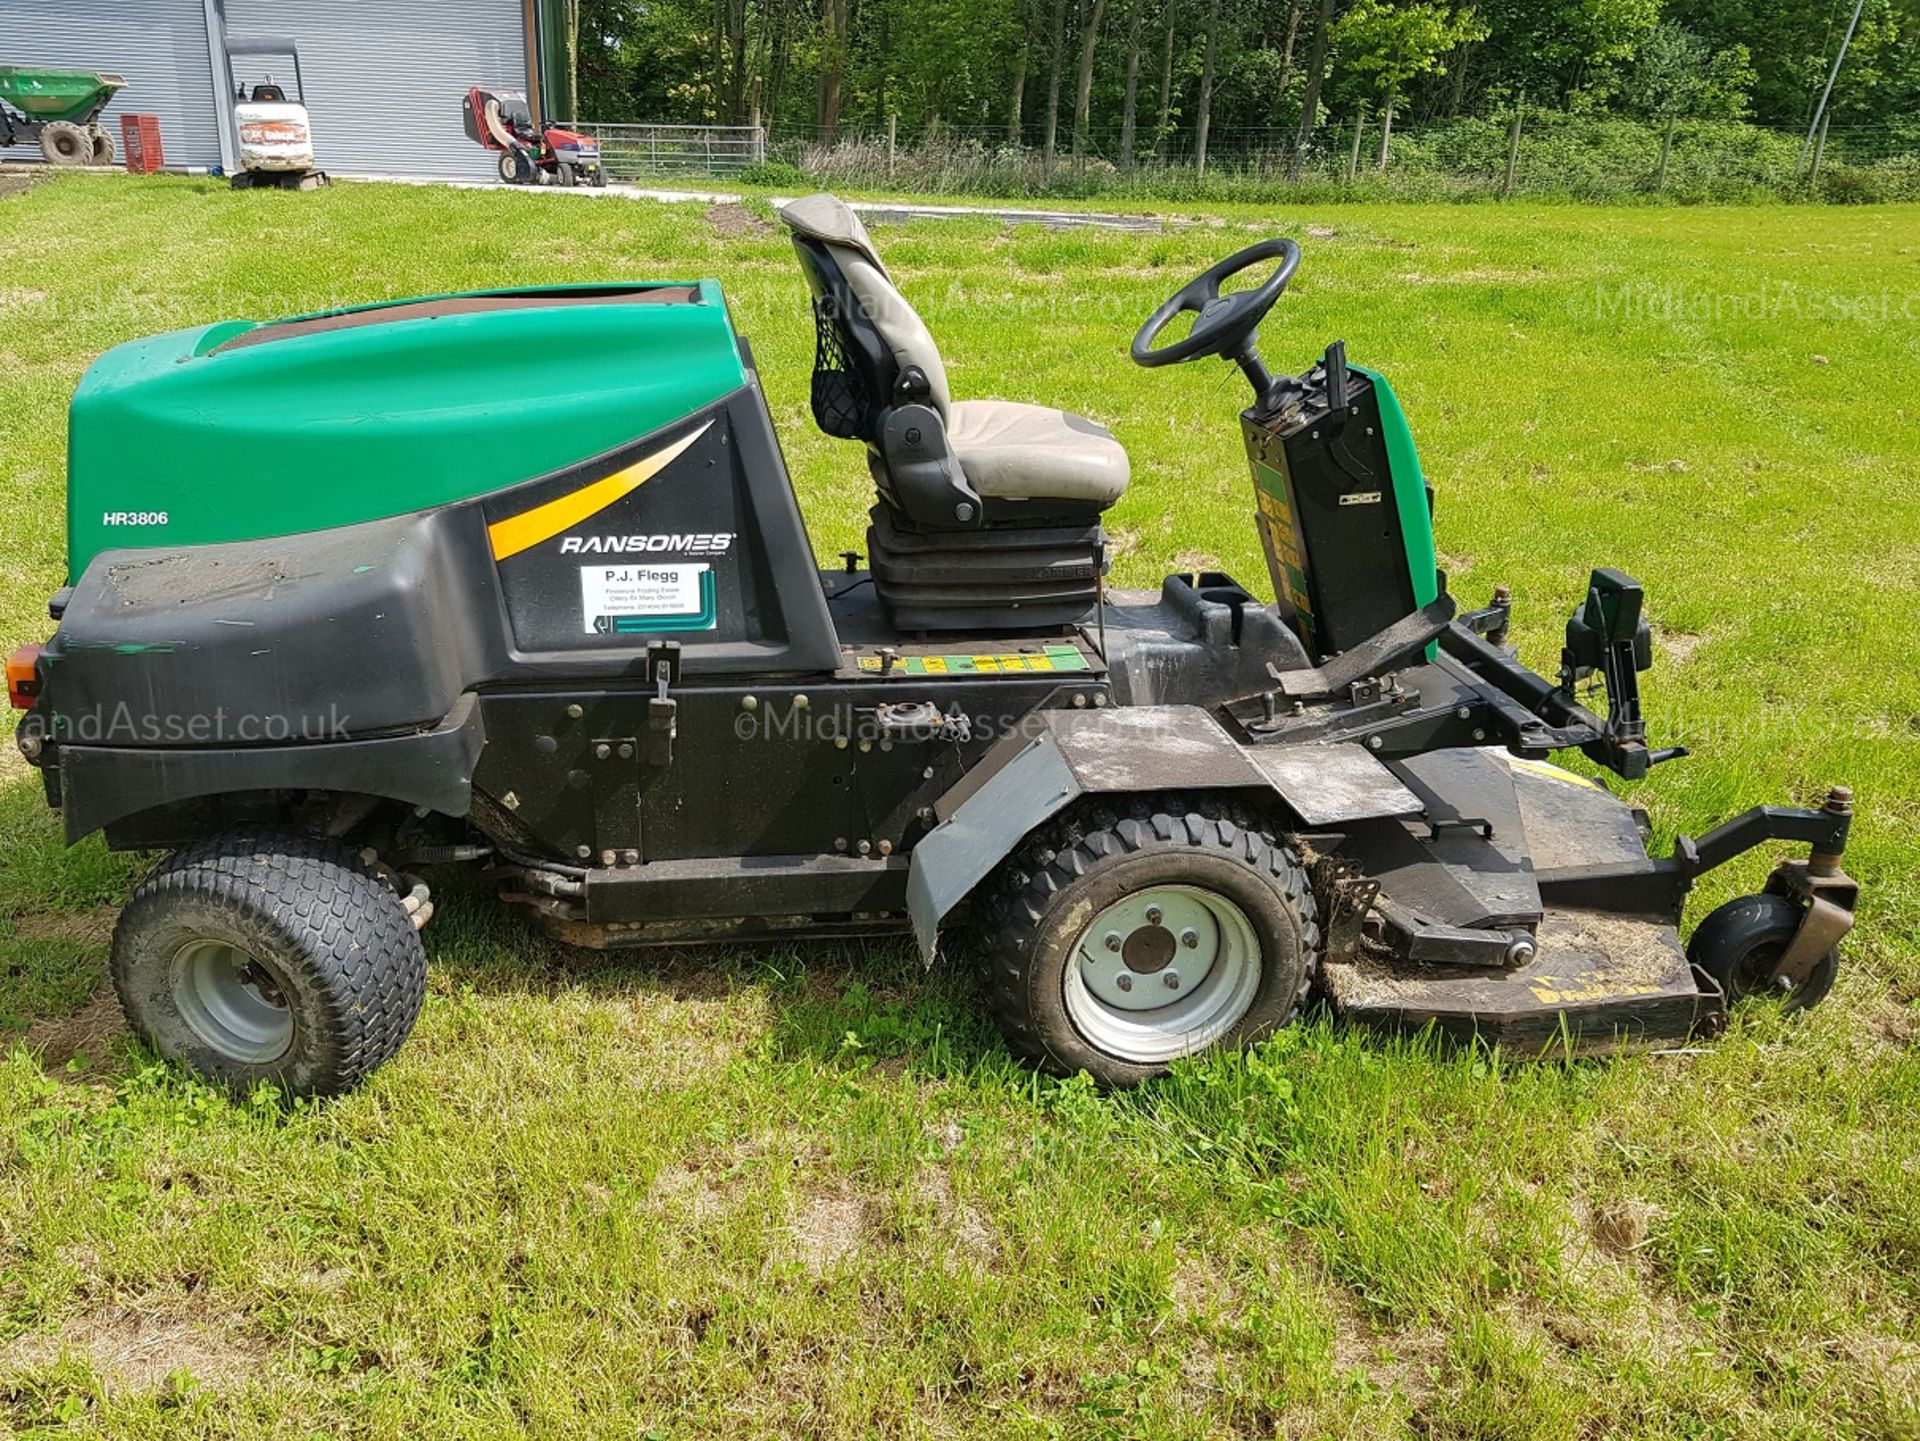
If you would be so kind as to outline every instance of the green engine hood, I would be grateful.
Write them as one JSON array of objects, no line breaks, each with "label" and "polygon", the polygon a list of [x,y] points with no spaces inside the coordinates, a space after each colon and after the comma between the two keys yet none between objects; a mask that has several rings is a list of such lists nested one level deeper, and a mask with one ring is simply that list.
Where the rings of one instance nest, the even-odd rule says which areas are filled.
[{"label": "green engine hood", "polygon": [[101,549],[204,544],[319,530],[468,499],[578,462],[646,434],[737,389],[746,379],[739,346],[716,283],[570,287],[461,294],[315,314],[277,322],[230,321],[130,342],[108,351],[85,373],[72,402],[69,433],[68,562],[70,582]]}]

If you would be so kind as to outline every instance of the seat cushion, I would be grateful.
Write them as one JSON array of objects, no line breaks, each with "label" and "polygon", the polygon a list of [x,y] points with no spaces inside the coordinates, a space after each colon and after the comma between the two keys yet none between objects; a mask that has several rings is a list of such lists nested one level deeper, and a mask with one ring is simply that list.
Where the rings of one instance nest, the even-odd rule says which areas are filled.
[{"label": "seat cushion", "polygon": [[947,422],[948,445],[971,486],[982,496],[1007,499],[1064,500],[1110,506],[1124,494],[1129,480],[1129,462],[1124,448],[1107,429],[1083,417],[1047,407],[1000,401],[964,401],[951,404]]}]

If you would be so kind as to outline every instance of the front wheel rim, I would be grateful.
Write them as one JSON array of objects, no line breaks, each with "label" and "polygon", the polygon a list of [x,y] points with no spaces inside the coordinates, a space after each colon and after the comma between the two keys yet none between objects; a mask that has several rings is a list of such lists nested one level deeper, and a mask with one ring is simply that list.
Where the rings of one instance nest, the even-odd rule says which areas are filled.
[{"label": "front wheel rim", "polygon": [[171,984],[176,1010],[197,1038],[227,1060],[244,1064],[261,1064],[278,1060],[291,1049],[295,1025],[278,978],[255,958],[223,941],[209,938],[187,942],[176,951],[171,966]]},{"label": "front wheel rim", "polygon": [[1085,1041],[1118,1060],[1140,1064],[1160,1064],[1204,1050],[1230,1034],[1251,1009],[1262,979],[1262,946],[1253,924],[1241,906],[1215,891],[1187,885],[1157,885],[1132,892],[1103,909],[1082,931],[1068,955],[1064,978],[1064,1002],[1071,1022]]},{"label": "front wheel rim", "polygon": [[1746,954],[1730,971],[1727,1000],[1729,1004],[1742,1000],[1765,998],[1777,1001],[1784,1010],[1797,1009],[1814,983],[1826,958],[1818,958],[1798,982],[1770,983],[1769,979],[1790,943],[1790,939],[1758,946]]}]

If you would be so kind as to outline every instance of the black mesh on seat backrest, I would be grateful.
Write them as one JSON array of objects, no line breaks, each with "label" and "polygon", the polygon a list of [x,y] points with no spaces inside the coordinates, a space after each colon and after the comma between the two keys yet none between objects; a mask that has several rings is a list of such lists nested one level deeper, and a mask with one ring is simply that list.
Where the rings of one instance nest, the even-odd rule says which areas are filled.
[{"label": "black mesh on seat backrest", "polygon": [[818,297],[812,302],[816,326],[816,356],[811,382],[811,408],[817,424],[824,433],[840,438],[866,440],[871,438],[871,418],[877,409],[851,357],[832,300]]},{"label": "black mesh on seat backrest", "polygon": [[811,392],[813,415],[822,432],[840,438],[874,441],[879,436],[880,417],[892,394],[899,367],[892,351],[844,275],[828,243],[795,234],[794,245],[812,292],[816,332],[816,355]]}]

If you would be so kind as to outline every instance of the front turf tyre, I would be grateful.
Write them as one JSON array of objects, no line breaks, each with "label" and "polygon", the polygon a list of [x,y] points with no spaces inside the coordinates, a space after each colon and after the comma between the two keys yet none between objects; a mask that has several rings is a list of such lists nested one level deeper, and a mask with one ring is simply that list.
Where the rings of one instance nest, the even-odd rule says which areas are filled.
[{"label": "front turf tyre", "polygon": [[300,1096],[335,1094],[350,1090],[397,1051],[412,1029],[424,999],[426,963],[412,920],[392,888],[353,852],[329,842],[279,833],[233,833],[170,857],[137,888],[115,927],[111,956],[113,983],[132,1029],[164,1055],[237,1090],[266,1080]]},{"label": "front turf tyre", "polygon": [[1123,817],[1095,817],[1041,834],[989,879],[988,922],[980,937],[989,1008],[1013,1049],[1040,1067],[1063,1075],[1085,1070],[1105,1086],[1129,1086],[1163,1073],[1179,1056],[1256,1041],[1294,1018],[1313,981],[1322,945],[1315,904],[1299,858],[1272,836],[1212,810],[1149,801]]},{"label": "front turf tyre", "polygon": [[1836,948],[1818,959],[1801,983],[1784,990],[1770,984],[1768,979],[1802,923],[1803,907],[1790,899],[1774,894],[1753,894],[1727,902],[1708,915],[1696,929],[1688,944],[1688,960],[1712,976],[1721,988],[1730,1007],[1740,1000],[1765,995],[1777,998],[1785,1010],[1809,1008],[1824,999],[1837,979],[1839,954]]},{"label": "front turf tyre", "polygon": [[90,131],[91,151],[91,163],[96,166],[111,166],[115,162],[116,146],[113,136],[106,129],[96,127]]},{"label": "front turf tyre", "polygon": [[93,155],[93,140],[86,129],[72,122],[47,122],[41,129],[40,142],[43,157],[49,165],[85,165],[90,163]]}]

